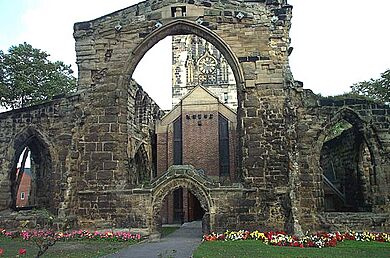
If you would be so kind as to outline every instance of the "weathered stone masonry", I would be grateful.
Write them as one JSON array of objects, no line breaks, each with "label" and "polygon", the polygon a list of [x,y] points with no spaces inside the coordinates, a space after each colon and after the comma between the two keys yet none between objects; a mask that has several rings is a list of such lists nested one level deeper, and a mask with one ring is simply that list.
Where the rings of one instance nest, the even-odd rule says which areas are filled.
[{"label": "weathered stone masonry", "polygon": [[75,188],[75,181],[72,180],[76,171],[77,162],[79,154],[76,149],[72,146],[72,135],[77,132],[73,129],[80,121],[82,113],[78,107],[79,96],[75,96],[64,99],[55,100],[49,103],[0,114],[1,141],[0,148],[1,157],[0,162],[1,171],[0,178],[1,190],[0,201],[2,209],[12,207],[10,171],[16,169],[15,163],[26,145],[32,145],[32,151],[34,151],[34,147],[39,149],[33,153],[45,153],[42,157],[33,157],[33,159],[41,159],[41,161],[36,160],[43,166],[40,177],[37,178],[38,197],[40,206],[56,213],[62,212],[73,200],[66,192]]},{"label": "weathered stone masonry", "polygon": [[[389,137],[390,129],[390,110],[389,106],[354,99],[338,100],[321,99],[315,96],[309,91],[305,91],[301,96],[305,99],[299,123],[297,123],[299,159],[301,179],[300,201],[306,205],[300,205],[302,214],[302,224],[310,220],[315,216],[319,216],[318,222],[323,225],[329,223],[323,222],[323,216],[333,218],[328,214],[320,214],[324,210],[323,195],[323,183],[321,177],[323,173],[319,165],[321,149],[329,130],[338,122],[343,119],[350,123],[368,147],[372,160],[373,168],[376,179],[371,186],[370,199],[372,199],[372,212],[368,216],[372,219],[371,223],[364,222],[358,227],[363,228],[375,227],[375,224],[384,226],[390,220],[380,219],[379,222],[374,221],[377,214],[380,218],[384,214],[389,214],[389,182],[390,170],[389,161],[390,141]],[[320,212],[317,214],[309,211]]]},{"label": "weathered stone masonry", "polygon": [[[368,225],[354,221],[355,225],[384,229],[389,228],[390,138],[389,126],[390,108],[386,106],[359,100],[331,101],[319,98],[310,92],[302,90],[292,77],[288,62],[290,40],[289,35],[292,7],[284,0],[232,1],[215,2],[203,1],[157,1],[146,1],[91,21],[76,23],[74,27],[77,62],[79,70],[77,94],[41,105],[0,114],[0,210],[7,210],[13,205],[10,192],[13,165],[22,148],[30,143],[39,147],[35,152],[50,158],[50,162],[37,162],[45,167],[43,195],[37,205],[63,217],[77,215],[79,226],[126,227],[147,228],[151,233],[158,230],[160,209],[163,198],[179,187],[187,188],[197,197],[206,213],[204,226],[211,230],[221,230],[239,228],[284,229],[298,233],[302,231],[329,227],[329,221],[336,223],[338,219],[323,213],[323,189],[320,155],[322,145],[329,129],[340,119],[345,119],[361,131],[374,160],[378,184],[372,187],[373,212],[365,216],[379,216]],[[138,62],[151,47],[168,35],[195,34],[206,39],[220,50],[231,67],[237,84],[238,107],[237,148],[238,183],[224,185],[196,174],[196,170],[190,167],[171,168],[159,178],[154,178],[153,152],[154,123],[163,113],[130,79]],[[50,198],[44,198],[44,193],[52,194]]]}]

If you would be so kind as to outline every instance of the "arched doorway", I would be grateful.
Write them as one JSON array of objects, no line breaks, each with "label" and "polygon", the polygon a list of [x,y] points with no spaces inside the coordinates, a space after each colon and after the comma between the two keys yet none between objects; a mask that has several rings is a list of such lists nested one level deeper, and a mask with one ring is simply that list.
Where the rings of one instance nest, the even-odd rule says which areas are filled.
[{"label": "arched doorway", "polygon": [[367,123],[357,115],[353,110],[347,109],[343,109],[336,114],[326,128],[321,148],[320,157],[321,176],[322,180],[323,202],[321,209],[327,212],[357,212],[372,211],[374,197],[378,188],[378,180],[377,180],[379,169],[376,165],[379,153],[376,146],[374,133]]},{"label": "arched doorway", "polygon": [[[52,157],[48,142],[42,134],[34,128],[28,127],[16,136],[12,146],[13,150],[11,162],[9,167],[10,189],[10,202],[9,207],[14,210],[40,208],[46,208],[55,213],[53,204],[52,206],[53,196],[52,171]],[[20,166],[21,157],[28,150],[30,153],[30,162],[29,169]],[[20,202],[22,198],[24,202]]]},{"label": "arched doorway", "polygon": [[186,222],[189,222],[202,220],[205,213],[205,211],[202,207],[200,202],[197,198],[192,192],[185,188],[179,187],[173,191],[165,197],[160,211],[161,219],[161,224],[182,224]]},{"label": "arched doorway", "polygon": [[[202,220],[202,226],[203,232],[209,232],[213,227],[213,216],[212,211],[213,207],[210,195],[205,187],[206,184],[200,184],[198,180],[194,176],[195,170],[188,170],[183,174],[179,175],[175,174],[174,170],[170,169],[167,173],[162,176],[156,181],[157,183],[153,190],[152,199],[152,203],[150,231],[152,233],[156,233],[161,231],[161,225],[165,222],[181,223],[185,221]],[[166,200],[172,196],[172,206],[166,207],[168,201]],[[169,217],[163,217],[171,215],[171,222]],[[175,166],[179,168],[183,166]]]}]

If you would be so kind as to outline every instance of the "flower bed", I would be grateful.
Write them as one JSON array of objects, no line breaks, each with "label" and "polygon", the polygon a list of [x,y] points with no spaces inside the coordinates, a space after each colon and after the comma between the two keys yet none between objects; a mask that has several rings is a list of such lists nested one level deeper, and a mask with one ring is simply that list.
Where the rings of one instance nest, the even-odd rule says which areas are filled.
[{"label": "flower bed", "polygon": [[390,242],[390,234],[385,233],[359,232],[351,232],[343,233],[337,232],[333,233],[319,232],[315,234],[309,235],[299,238],[295,236],[291,236],[282,231],[278,232],[264,232],[254,231],[252,232],[242,230],[238,231],[227,231],[222,234],[214,233],[203,235],[203,241],[226,241],[247,240],[249,239],[262,241],[266,244],[278,246],[307,247],[323,248],[324,247],[332,247],[336,246],[338,242],[345,240],[367,241]]},{"label": "flower bed", "polygon": [[78,230],[67,232],[57,232],[45,230],[32,230],[26,231],[24,230],[19,232],[15,231],[7,231],[3,229],[0,229],[0,236],[3,236],[13,238],[17,238],[19,237],[25,240],[31,240],[32,238],[45,239],[49,238],[57,240],[84,240],[88,239],[93,240],[103,240],[101,239],[116,241],[137,241],[141,240],[141,234],[133,234],[129,232],[117,232],[109,231],[101,232],[97,231],[91,232],[87,230]]}]

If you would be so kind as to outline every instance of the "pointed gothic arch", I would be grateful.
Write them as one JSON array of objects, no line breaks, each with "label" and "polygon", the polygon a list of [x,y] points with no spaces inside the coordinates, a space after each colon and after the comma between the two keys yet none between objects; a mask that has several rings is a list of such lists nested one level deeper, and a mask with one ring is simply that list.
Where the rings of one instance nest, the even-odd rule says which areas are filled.
[{"label": "pointed gothic arch", "polygon": [[[216,47],[220,52],[232,70],[236,85],[237,99],[237,120],[240,121],[242,119],[243,109],[242,104],[245,91],[245,81],[243,69],[235,53],[222,37],[221,37],[214,31],[193,21],[182,19],[174,19],[176,20],[170,21],[158,28],[153,28],[153,31],[148,34],[140,43],[133,48],[125,63],[122,75],[118,78],[118,83],[124,86],[128,83],[128,81],[132,76],[138,64],[148,51],[161,40],[168,36],[193,34],[205,39]],[[242,152],[241,147],[243,138],[237,133],[237,148],[236,152],[239,157]],[[237,132],[241,132],[240,128],[242,123],[243,122],[237,122]],[[238,163],[237,169],[241,171],[241,164],[239,160]]]},{"label": "pointed gothic arch", "polygon": [[17,183],[17,172],[19,158],[26,147],[31,151],[31,179],[29,197],[29,204],[27,208],[46,208],[55,213],[54,206],[51,202],[53,200],[52,196],[54,193],[54,186],[50,183],[51,181],[53,170],[52,158],[54,155],[53,151],[54,149],[46,136],[41,131],[36,128],[30,126],[25,128],[15,136],[13,140],[9,145],[8,157],[10,161],[7,168],[8,180],[7,184],[9,188],[8,207],[14,210],[17,209],[16,203],[19,185]]},{"label": "pointed gothic arch", "polygon": [[149,156],[147,152],[144,144],[141,144],[135,153],[134,158],[133,160],[136,172],[136,182],[133,182],[137,184],[147,183],[150,181],[151,177],[151,162]]},{"label": "pointed gothic arch", "polygon": [[[329,130],[339,122],[342,120],[345,120],[362,133],[363,137],[367,144],[367,146],[371,154],[374,158],[374,163],[379,164],[380,151],[378,147],[379,145],[374,129],[371,127],[369,122],[365,120],[356,112],[350,108],[343,108],[338,111],[335,114],[325,126],[323,131],[318,138],[317,142],[321,144],[320,149],[326,137],[329,133]],[[377,173],[381,173],[378,170]],[[379,166],[377,169],[380,170]]]},{"label": "pointed gothic arch", "polygon": [[[367,178],[367,182],[375,185],[371,185],[372,189],[376,189],[377,192],[381,192],[386,186],[382,184],[385,182],[383,173],[382,173],[380,164],[381,160],[379,143],[377,141],[377,137],[373,128],[371,127],[369,122],[365,120],[356,112],[350,108],[342,108],[334,114],[331,118],[323,127],[324,128],[322,132],[318,137],[316,142],[319,160],[322,152],[322,149],[326,141],[327,136],[332,128],[337,124],[343,120],[352,125],[351,132],[355,137],[360,137],[359,144],[356,148],[357,154],[354,161],[357,162],[356,167],[360,167],[363,158],[361,153],[367,148],[370,161],[372,164],[373,176],[373,180]],[[374,191],[371,196],[361,193],[358,195],[366,195],[362,197],[362,201],[367,202],[366,198],[373,199],[375,194]],[[324,178],[323,182],[318,185],[322,185],[329,182]],[[357,209],[372,209],[372,203],[369,208],[360,207]],[[319,202],[323,204],[318,207],[321,209],[327,204]],[[359,181],[359,178],[351,178],[350,180]],[[353,183],[349,182],[348,188]],[[318,170],[322,173],[322,172],[322,168]],[[359,168],[357,168],[357,173],[359,173]],[[353,199],[358,197],[348,197]],[[364,184],[362,181],[359,184]],[[362,175],[355,175],[358,177]],[[318,178],[321,178],[321,174]],[[358,205],[364,205],[362,203]],[[358,187],[363,187],[362,185]]]},{"label": "pointed gothic arch", "polygon": [[171,166],[168,171],[157,179],[153,184],[152,199],[151,220],[150,231],[155,232],[159,231],[161,224],[161,218],[160,214],[162,205],[165,198],[175,190],[181,188],[186,189],[196,197],[205,213],[203,217],[203,230],[206,231],[212,230],[214,226],[214,210],[215,208],[207,185],[212,183],[208,179],[202,176],[191,166]]},{"label": "pointed gothic arch", "polygon": [[150,33],[138,46],[134,48],[125,68],[125,74],[132,75],[136,67],[147,51],[148,51],[156,44],[165,37],[173,35],[178,35],[195,34],[205,39],[216,47],[222,54],[225,58],[232,69],[237,85],[237,91],[240,92],[244,90],[244,82],[245,82],[242,69],[236,56],[232,50],[218,34],[211,30],[192,21],[181,19],[177,19],[166,24]]}]

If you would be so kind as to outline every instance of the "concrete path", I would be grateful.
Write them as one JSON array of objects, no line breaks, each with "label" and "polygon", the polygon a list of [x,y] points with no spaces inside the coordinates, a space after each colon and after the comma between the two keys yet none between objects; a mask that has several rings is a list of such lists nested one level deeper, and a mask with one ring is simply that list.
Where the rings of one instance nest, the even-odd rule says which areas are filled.
[{"label": "concrete path", "polygon": [[202,237],[202,221],[195,221],[193,222],[185,223],[177,230],[166,237],[162,238],[159,242],[146,242],[134,245],[122,250],[120,252],[104,257],[109,258],[120,258],[124,257],[139,258],[187,258],[191,257],[194,250],[200,245]]}]

